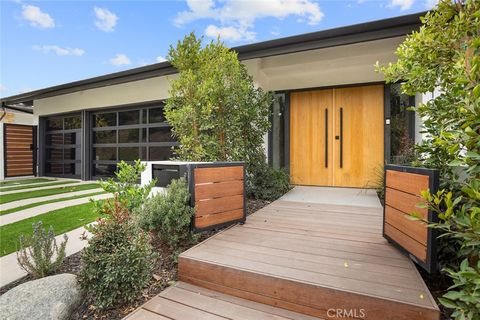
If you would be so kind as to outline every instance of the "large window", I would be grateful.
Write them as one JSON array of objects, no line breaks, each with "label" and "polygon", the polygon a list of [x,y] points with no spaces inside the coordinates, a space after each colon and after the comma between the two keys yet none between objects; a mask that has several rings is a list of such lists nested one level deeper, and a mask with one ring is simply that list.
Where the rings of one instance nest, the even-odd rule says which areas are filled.
[{"label": "large window", "polygon": [[166,121],[163,112],[163,105],[132,109],[95,112],[91,116],[93,130],[92,133],[92,175],[95,177],[112,176],[116,169],[117,163],[122,160],[129,162],[139,159],[144,160],[166,160],[170,159],[172,155],[171,148],[177,144],[171,135],[171,128]]},{"label": "large window", "polygon": [[389,163],[400,164],[407,164],[414,159],[415,123],[415,112],[408,109],[414,106],[415,98],[401,93],[401,83],[389,85],[390,107],[390,156]]},{"label": "large window", "polygon": [[45,174],[53,176],[71,177],[80,178],[81,172],[81,139],[82,123],[80,114],[69,115],[50,117],[45,120],[46,127],[45,130]]}]

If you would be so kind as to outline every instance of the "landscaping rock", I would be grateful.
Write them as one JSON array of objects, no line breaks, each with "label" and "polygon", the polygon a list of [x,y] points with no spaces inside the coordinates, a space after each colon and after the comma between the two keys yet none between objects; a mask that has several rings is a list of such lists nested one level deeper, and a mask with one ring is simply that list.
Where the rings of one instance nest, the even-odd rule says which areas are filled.
[{"label": "landscaping rock", "polygon": [[77,284],[76,276],[72,274],[60,274],[24,283],[8,291],[0,297],[0,319],[10,320],[37,319],[47,320],[48,319],[68,319],[71,313],[81,301],[82,297],[81,292]]}]

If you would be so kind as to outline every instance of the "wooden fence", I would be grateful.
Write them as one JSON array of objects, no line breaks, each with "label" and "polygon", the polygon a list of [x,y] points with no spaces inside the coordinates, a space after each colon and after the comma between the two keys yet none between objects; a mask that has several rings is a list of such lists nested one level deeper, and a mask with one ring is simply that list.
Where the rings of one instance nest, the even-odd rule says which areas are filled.
[{"label": "wooden fence", "polygon": [[12,124],[4,124],[4,163],[5,177],[28,176],[36,174],[35,169],[35,126]]}]

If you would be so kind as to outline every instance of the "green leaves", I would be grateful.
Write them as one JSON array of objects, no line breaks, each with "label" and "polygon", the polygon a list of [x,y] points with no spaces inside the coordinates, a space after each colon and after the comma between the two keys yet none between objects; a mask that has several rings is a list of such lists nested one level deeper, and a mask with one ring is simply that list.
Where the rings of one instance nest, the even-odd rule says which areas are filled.
[{"label": "green leaves", "polygon": [[211,42],[204,47],[200,46],[203,40],[192,33],[170,48],[168,59],[179,70],[179,77],[171,81],[170,97],[167,101],[165,108],[165,114],[168,121],[173,126],[173,133],[180,143],[179,147],[174,150],[178,159],[194,161],[245,161],[249,167],[253,162],[264,161],[260,158],[263,151],[263,137],[269,129],[269,109],[272,102],[272,96],[261,89],[256,87],[245,66],[238,61],[236,52],[230,50],[219,41]]},{"label": "green leaves", "polygon": [[41,278],[55,273],[62,264],[66,256],[66,246],[68,239],[66,234],[63,235],[64,240],[58,247],[53,228],[51,226],[47,231],[43,226],[42,220],[33,224],[33,235],[27,239],[21,234],[19,241],[20,245],[20,249],[17,253],[17,260],[21,268],[31,275],[36,278]]},{"label": "green leaves", "polygon": [[190,228],[194,209],[189,206],[190,194],[187,187],[186,179],[183,177],[177,180],[172,180],[171,184],[167,187],[164,193],[160,193],[146,200],[143,206],[134,211],[137,222],[142,229],[155,232],[161,240],[175,250],[179,249],[183,245],[191,243],[195,238]]},{"label": "green leaves", "polygon": [[150,279],[158,255],[152,248],[148,234],[142,231],[130,217],[128,211],[116,196],[112,205],[103,207],[110,219],[103,219],[89,229],[92,234],[88,245],[84,250],[82,256],[82,267],[78,275],[79,285],[97,309],[105,309],[123,302],[130,302],[137,298]]},{"label": "green leaves", "polygon": [[445,270],[453,280],[454,284],[450,287],[450,291],[443,295],[439,300],[445,307],[455,309],[452,315],[456,319],[480,319],[480,261],[475,266],[471,267],[469,261],[466,259],[461,262],[458,272],[448,268]]},{"label": "green leaves", "polygon": [[[128,210],[132,210],[140,206],[147,198],[156,182],[155,178],[147,184],[141,187],[139,184],[141,173],[146,169],[146,165],[142,164],[140,160],[136,160],[132,166],[124,161],[117,164],[118,169],[115,173],[116,179],[109,178],[108,180],[100,182],[101,187],[107,192],[118,195],[119,201],[125,204]],[[98,202],[95,209],[101,213],[103,209],[100,207]]]},{"label": "green leaves", "polygon": [[452,279],[454,284],[440,301],[445,307],[454,309],[452,317],[456,319],[480,319],[480,279],[478,262],[480,258],[480,190],[480,49],[480,0],[453,1],[449,0],[441,0],[436,9],[431,11],[422,19],[423,25],[420,30],[409,35],[396,51],[398,58],[396,63],[385,66],[377,66],[377,70],[383,72],[387,82],[405,81],[401,87],[408,94],[431,92],[439,93],[429,101],[418,106],[416,110],[419,116],[424,119],[424,141],[415,148],[421,157],[418,161],[424,166],[440,169],[440,174],[442,190],[433,195],[428,192],[422,192],[422,196],[427,202],[428,208],[438,215],[440,222],[430,225],[444,233],[440,236],[446,240],[446,249],[453,253],[440,263],[451,267],[444,270]]}]

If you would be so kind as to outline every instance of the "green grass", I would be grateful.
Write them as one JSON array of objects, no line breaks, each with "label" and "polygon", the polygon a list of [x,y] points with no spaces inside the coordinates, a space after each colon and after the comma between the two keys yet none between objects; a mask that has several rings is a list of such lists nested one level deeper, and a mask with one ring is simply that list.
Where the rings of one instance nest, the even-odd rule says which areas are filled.
[{"label": "green grass", "polygon": [[27,237],[31,235],[33,232],[32,224],[42,220],[44,226],[47,230],[52,226],[56,235],[62,234],[69,231],[85,225],[96,220],[97,216],[92,209],[94,204],[90,203],[73,206],[51,211],[46,213],[10,224],[0,227],[0,256],[3,256],[18,250],[18,240],[20,235],[22,234]]},{"label": "green grass", "polygon": [[52,181],[56,181],[56,179],[36,178],[33,178],[29,179],[24,179],[10,180],[0,181],[0,187],[9,186],[20,185],[24,184],[37,183],[47,182]]},{"label": "green grass", "polygon": [[16,212],[30,208],[46,204],[76,199],[90,197],[97,195],[103,194],[107,193],[103,191],[101,192],[91,193],[69,197],[50,200],[33,203],[26,205],[0,211],[0,216]]},{"label": "green grass", "polygon": [[25,199],[41,197],[59,194],[79,191],[92,189],[101,187],[98,183],[90,183],[88,184],[84,184],[73,186],[68,186],[56,188],[49,189],[37,190],[25,192],[14,193],[0,196],[0,204],[4,204],[9,202],[21,200]]},{"label": "green grass", "polygon": [[51,186],[62,185],[67,184],[71,184],[79,181],[74,180],[70,180],[68,181],[61,181],[49,183],[47,183],[40,185],[39,185],[17,186],[5,188],[0,189],[0,192],[5,192],[9,191],[22,190],[35,188]]}]

